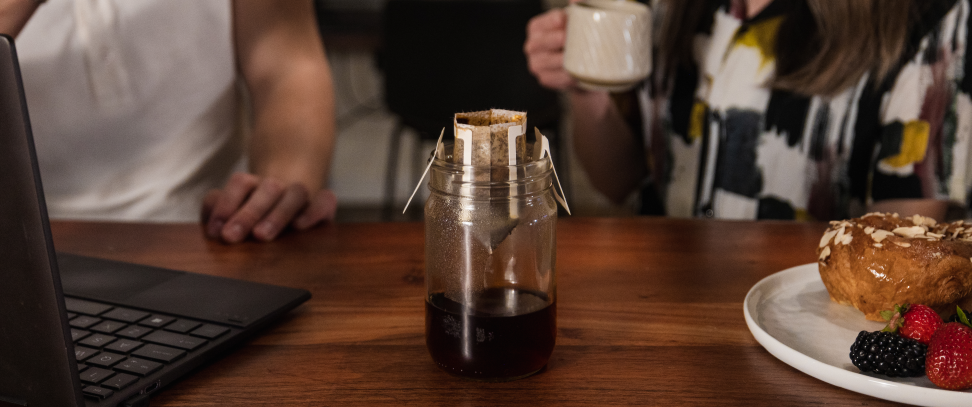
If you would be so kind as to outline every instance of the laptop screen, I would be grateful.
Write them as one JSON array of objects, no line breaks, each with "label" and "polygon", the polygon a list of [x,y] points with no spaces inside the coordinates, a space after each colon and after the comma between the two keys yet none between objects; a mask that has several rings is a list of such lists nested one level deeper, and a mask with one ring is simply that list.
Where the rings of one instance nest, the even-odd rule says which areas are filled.
[{"label": "laptop screen", "polygon": [[37,165],[19,67],[12,39],[0,33],[0,407],[17,406],[68,406],[83,405],[73,348],[70,339],[60,284]]}]

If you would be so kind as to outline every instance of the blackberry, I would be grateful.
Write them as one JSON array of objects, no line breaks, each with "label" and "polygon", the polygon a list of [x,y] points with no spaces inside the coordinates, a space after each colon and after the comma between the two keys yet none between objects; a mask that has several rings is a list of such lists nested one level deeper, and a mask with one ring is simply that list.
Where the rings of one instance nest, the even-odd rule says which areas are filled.
[{"label": "blackberry", "polygon": [[861,331],[850,349],[850,358],[853,364],[863,372],[872,372],[892,377],[918,377],[925,375],[925,359],[927,346],[909,338],[905,338],[895,333],[878,331],[873,332]]}]

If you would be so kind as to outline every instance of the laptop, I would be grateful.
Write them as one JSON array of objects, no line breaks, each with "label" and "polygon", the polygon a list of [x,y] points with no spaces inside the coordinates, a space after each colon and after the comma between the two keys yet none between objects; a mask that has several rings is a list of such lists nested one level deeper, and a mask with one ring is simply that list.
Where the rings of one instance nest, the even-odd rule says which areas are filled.
[{"label": "laptop", "polygon": [[308,291],[55,252],[34,147],[20,71],[12,38],[0,34],[0,407],[83,406],[148,406],[150,396],[174,381],[222,355],[310,298]]}]

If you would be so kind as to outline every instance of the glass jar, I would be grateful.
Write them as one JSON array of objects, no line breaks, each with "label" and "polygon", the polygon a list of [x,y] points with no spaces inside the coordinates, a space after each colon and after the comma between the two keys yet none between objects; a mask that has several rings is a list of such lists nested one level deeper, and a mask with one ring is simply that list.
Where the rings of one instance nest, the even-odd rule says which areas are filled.
[{"label": "glass jar", "polygon": [[448,146],[437,154],[431,166],[429,186],[431,193],[425,207],[426,269],[426,342],[433,360],[443,369],[455,375],[482,380],[511,380],[531,375],[545,366],[554,348],[556,332],[556,282],[555,275],[557,202],[554,197],[550,156],[520,165],[481,167],[453,164]]}]

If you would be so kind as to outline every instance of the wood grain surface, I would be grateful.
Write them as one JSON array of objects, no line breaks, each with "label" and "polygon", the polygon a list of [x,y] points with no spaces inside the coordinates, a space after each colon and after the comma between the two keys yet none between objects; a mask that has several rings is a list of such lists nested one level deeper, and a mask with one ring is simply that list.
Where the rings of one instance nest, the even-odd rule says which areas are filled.
[{"label": "wood grain surface", "polygon": [[434,365],[424,345],[424,235],[422,223],[332,224],[304,233],[290,233],[275,242],[226,245],[205,239],[199,225],[181,225],[57,222],[52,226],[57,250],[307,289],[314,297],[254,340],[160,393],[152,400],[152,406],[429,405],[484,406],[507,405],[811,405],[876,406],[890,403],[832,386],[804,374],[774,358],[755,341],[743,321],[743,299],[750,288],[761,279],[782,269],[815,261],[814,249],[826,225],[817,223],[707,221],[651,218],[562,218],[557,229],[558,331],[556,348],[547,367],[537,375],[512,382],[488,383],[453,377]]}]

